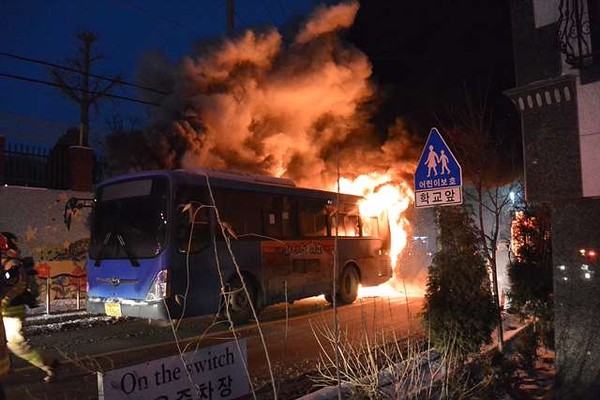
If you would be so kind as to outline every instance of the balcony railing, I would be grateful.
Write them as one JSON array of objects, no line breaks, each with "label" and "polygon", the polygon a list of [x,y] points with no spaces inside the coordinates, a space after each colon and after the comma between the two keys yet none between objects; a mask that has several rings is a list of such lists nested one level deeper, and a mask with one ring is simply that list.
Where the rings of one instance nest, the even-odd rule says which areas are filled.
[{"label": "balcony railing", "polygon": [[565,56],[565,61],[574,68],[583,68],[591,65],[593,61],[593,54],[590,18],[590,5],[588,0],[559,0],[558,7],[559,7],[558,32],[558,41],[560,50]]}]

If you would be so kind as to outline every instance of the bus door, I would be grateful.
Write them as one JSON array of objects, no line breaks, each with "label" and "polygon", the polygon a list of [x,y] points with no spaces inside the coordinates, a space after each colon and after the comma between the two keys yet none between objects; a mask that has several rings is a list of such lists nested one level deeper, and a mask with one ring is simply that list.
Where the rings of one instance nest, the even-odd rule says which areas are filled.
[{"label": "bus door", "polygon": [[333,251],[335,242],[328,235],[328,208],[326,199],[299,199],[298,211],[299,240],[290,243],[290,249],[293,272],[301,277],[302,290],[305,295],[317,295],[327,292],[330,288],[332,276],[334,256]]},{"label": "bus door", "polygon": [[260,244],[261,264],[261,276],[269,302],[274,302],[290,300],[298,296],[301,289],[297,278],[293,276],[291,259],[289,253],[288,240],[295,228],[295,224],[292,220],[293,216],[291,202],[289,198],[272,194],[265,194],[262,200],[261,212],[264,237]]},{"label": "bus door", "polygon": [[213,209],[204,199],[205,186],[196,185],[180,186],[177,192],[175,229],[173,237],[175,250],[172,268],[173,272],[172,286],[174,295],[183,295],[187,298],[185,313],[189,316],[193,315],[208,314],[218,311],[220,290],[220,280],[215,268],[214,241],[211,217],[214,213]]}]

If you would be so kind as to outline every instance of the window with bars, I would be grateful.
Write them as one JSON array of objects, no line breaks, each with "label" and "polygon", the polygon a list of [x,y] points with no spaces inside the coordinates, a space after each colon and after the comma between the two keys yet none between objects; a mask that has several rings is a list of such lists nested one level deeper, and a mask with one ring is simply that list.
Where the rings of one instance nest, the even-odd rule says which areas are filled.
[{"label": "window with bars", "polygon": [[557,23],[558,44],[560,50],[565,56],[565,61],[574,68],[583,68],[591,66],[593,64],[599,64],[600,54],[600,0],[559,0],[558,4],[559,12],[559,17]]}]

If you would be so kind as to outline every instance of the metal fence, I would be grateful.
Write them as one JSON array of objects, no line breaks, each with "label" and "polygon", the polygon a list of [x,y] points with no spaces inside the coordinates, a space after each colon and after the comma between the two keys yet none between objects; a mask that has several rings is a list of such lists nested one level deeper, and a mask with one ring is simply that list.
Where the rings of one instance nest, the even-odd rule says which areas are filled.
[{"label": "metal fence", "polygon": [[[52,311],[52,305],[61,301],[70,300],[75,300],[76,303],[75,308],[77,311],[81,310],[81,301],[85,299],[87,294],[86,289],[86,275],[76,275],[63,273],[51,276],[49,275],[44,278],[40,277],[37,278],[41,293],[43,293],[45,309],[45,314],[50,315]],[[74,290],[65,290],[74,285],[75,286]]]},{"label": "metal fence", "polygon": [[[4,151],[4,165],[2,170],[5,176],[0,176],[2,183],[10,185],[41,187],[65,190],[69,189],[69,170],[68,147],[55,147],[51,149],[45,147],[14,143],[6,143]],[[104,178],[105,159],[96,155],[94,169],[93,183],[97,183]]]},{"label": "metal fence", "polygon": [[46,148],[21,144],[7,143],[6,146],[4,160],[4,182],[10,185],[45,187],[57,189],[68,189],[68,163],[67,154],[52,153]]}]

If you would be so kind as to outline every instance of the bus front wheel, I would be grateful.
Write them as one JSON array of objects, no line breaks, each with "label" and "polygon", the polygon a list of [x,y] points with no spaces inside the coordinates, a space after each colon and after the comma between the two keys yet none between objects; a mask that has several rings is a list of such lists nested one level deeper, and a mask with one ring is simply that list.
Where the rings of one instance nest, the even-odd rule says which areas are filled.
[{"label": "bus front wheel", "polygon": [[341,304],[351,304],[356,300],[358,293],[359,277],[357,271],[352,267],[345,267],[340,278],[340,282],[337,299],[338,298]]},{"label": "bus front wheel", "polygon": [[251,280],[244,276],[245,289],[239,276],[231,279],[225,288],[225,291],[223,304],[222,317],[231,319],[234,324],[238,324],[246,322],[253,316],[252,307],[254,300],[256,297],[256,289]]}]

